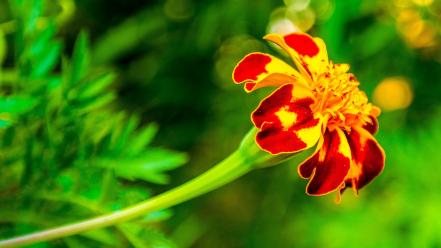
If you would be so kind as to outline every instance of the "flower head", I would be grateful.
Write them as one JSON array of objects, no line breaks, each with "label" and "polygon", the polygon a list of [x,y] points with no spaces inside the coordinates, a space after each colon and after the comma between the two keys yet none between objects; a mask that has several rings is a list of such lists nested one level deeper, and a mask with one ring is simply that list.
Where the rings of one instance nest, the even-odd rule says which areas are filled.
[{"label": "flower head", "polygon": [[352,187],[356,192],[382,172],[386,155],[373,136],[378,128],[377,117],[381,110],[369,103],[366,94],[358,88],[359,83],[353,74],[349,73],[349,64],[335,64],[328,60],[327,52],[323,40],[301,33],[293,33],[284,36],[273,34],[268,35],[263,38],[278,45],[289,54],[297,69],[271,55],[257,52],[249,54],[240,61],[233,71],[233,81],[238,84],[244,83],[245,92],[251,92],[259,88],[272,86],[278,88],[261,102],[251,116],[252,122],[259,130],[256,136],[256,141],[260,148],[271,154],[294,153],[316,146],[316,151],[297,168],[301,178],[310,179],[305,191],[311,195],[321,195],[336,191],[340,193],[347,187]]}]

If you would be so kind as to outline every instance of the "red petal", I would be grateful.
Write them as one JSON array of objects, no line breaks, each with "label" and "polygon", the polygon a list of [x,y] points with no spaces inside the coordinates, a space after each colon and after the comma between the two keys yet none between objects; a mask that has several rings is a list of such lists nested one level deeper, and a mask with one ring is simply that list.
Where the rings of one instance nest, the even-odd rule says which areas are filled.
[{"label": "red petal", "polygon": [[[278,111],[284,110],[289,113],[295,113],[297,122],[296,120],[297,127],[308,127],[307,123],[310,120],[314,119],[313,113],[309,106],[314,103],[312,94],[310,91],[300,86],[295,86],[292,84],[286,84],[277,89],[270,95],[263,100],[252,114],[252,120],[256,127],[260,127],[264,122],[277,123],[283,124],[280,121],[280,116],[276,115]],[[302,124],[306,124],[307,126],[301,125]]]},{"label": "red petal", "polygon": [[319,75],[327,70],[328,63],[328,59],[325,42],[319,38],[314,38],[304,33],[292,33],[285,36],[283,36],[276,34],[270,34],[265,36],[264,39],[271,41],[278,45],[288,53],[295,63],[302,75],[310,80],[315,80]]},{"label": "red petal", "polygon": [[384,167],[385,159],[385,155],[384,151],[372,135],[364,129],[355,127],[353,128],[348,136],[348,141],[351,148],[353,161],[350,172],[347,178],[347,186],[352,186],[356,190],[360,189],[370,182],[381,173]]},{"label": "red petal", "polygon": [[255,88],[256,84],[257,83],[248,82],[250,83],[246,83],[245,86],[245,90],[247,91],[251,91]]},{"label": "red petal", "polygon": [[252,121],[256,127],[260,128],[264,122],[274,123],[280,121],[275,114],[275,112],[284,106],[289,104],[291,100],[292,96],[292,91],[294,86],[291,84],[286,84],[272,93],[272,94],[263,100],[252,114]]},{"label": "red petal", "polygon": [[253,53],[248,55],[238,64],[233,73],[233,77],[234,81],[239,83],[248,80],[257,80],[258,75],[268,72],[265,68],[267,64],[271,63],[271,57],[264,54],[258,53]]},{"label": "red petal", "polygon": [[286,131],[276,125],[272,125],[266,122],[258,133],[256,137],[256,141],[260,147],[264,150],[269,152],[272,154],[277,154],[291,152],[296,152],[307,148],[307,144],[299,138],[295,132],[290,131]]},{"label": "red petal", "polygon": [[379,125],[378,122],[377,118],[372,116],[369,116],[369,117],[371,121],[370,123],[368,122],[366,122],[363,126],[363,128],[370,132],[371,134],[375,134],[378,130]]},{"label": "red petal", "polygon": [[298,54],[307,56],[312,57],[318,54],[319,52],[319,48],[313,39],[309,35],[298,33],[295,33],[284,36],[284,40],[286,44],[297,52]]},{"label": "red petal", "polygon": [[296,83],[300,77],[298,72],[293,68],[281,60],[276,58],[271,55],[262,53],[251,53],[243,58],[234,69],[233,74],[233,79],[236,84],[245,83],[245,90],[249,92],[262,87],[273,86],[280,86],[289,83]]},{"label": "red petal", "polygon": [[307,160],[299,166],[298,171],[301,177],[307,178],[311,178],[306,189],[307,194],[314,195],[321,195],[329,193],[338,189],[343,185],[345,178],[349,171],[351,159],[350,149],[343,131],[338,128],[332,131],[326,130],[321,147]]},{"label": "red petal", "polygon": [[314,101],[311,97],[297,98],[300,96],[306,96],[302,93],[294,94],[297,88],[299,92],[303,92],[300,86],[295,88],[293,84],[288,84],[281,87],[262,101],[256,110],[252,114],[252,120],[256,127],[261,128],[260,132],[256,135],[256,140],[261,148],[273,154],[277,154],[285,152],[294,152],[311,147],[316,143],[320,135],[320,118],[315,118],[310,106]]}]

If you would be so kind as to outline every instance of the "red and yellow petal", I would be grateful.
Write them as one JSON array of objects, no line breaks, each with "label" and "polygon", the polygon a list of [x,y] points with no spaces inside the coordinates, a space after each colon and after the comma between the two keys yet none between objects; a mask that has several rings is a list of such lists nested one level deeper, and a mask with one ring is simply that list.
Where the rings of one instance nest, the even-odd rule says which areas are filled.
[{"label": "red and yellow petal", "polygon": [[339,189],[344,185],[345,179],[349,171],[351,162],[351,151],[348,142],[344,133],[341,129],[335,128],[333,131],[327,130],[326,131],[317,148],[314,154],[310,157],[298,167],[298,173],[303,178],[311,178],[306,188],[307,195],[323,195]]},{"label": "red and yellow petal", "polygon": [[262,149],[272,154],[288,153],[297,152],[309,148],[316,144],[321,134],[321,120],[319,116],[315,116],[310,107],[314,100],[308,91],[302,87],[291,84],[287,84],[278,89],[262,101],[256,110],[252,114],[252,120],[255,126],[261,129],[256,136],[256,142]]},{"label": "red and yellow petal", "polygon": [[346,179],[346,186],[354,188],[357,191],[373,180],[376,177],[383,171],[385,160],[385,155],[384,151],[369,131],[360,127],[353,127],[348,135],[347,134],[349,144],[352,152],[352,160],[351,167]]},{"label": "red and yellow petal", "polygon": [[320,74],[326,70],[327,70],[328,61],[328,57],[325,43],[319,38],[314,38],[304,33],[292,33],[283,36],[276,34],[270,34],[265,36],[264,39],[271,41],[278,45],[288,53],[296,64],[298,68],[304,76],[314,79]]},{"label": "red and yellow petal", "polygon": [[271,55],[263,53],[259,53],[255,52],[247,55],[238,63],[233,71],[233,79],[236,84],[245,83],[244,87],[247,92],[250,92],[256,89],[269,86],[278,86],[299,81],[300,77],[299,73],[292,67],[281,60]]},{"label": "red and yellow petal", "polygon": [[378,130],[379,126],[377,118],[373,116],[369,116],[370,121],[365,123],[362,127],[372,134],[375,135]]}]

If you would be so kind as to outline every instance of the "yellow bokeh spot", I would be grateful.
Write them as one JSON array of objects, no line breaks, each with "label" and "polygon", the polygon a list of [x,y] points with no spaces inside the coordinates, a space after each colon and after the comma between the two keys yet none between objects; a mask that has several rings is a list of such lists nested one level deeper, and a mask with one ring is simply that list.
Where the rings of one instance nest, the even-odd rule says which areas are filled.
[{"label": "yellow bokeh spot", "polygon": [[[287,7],[281,7],[273,10],[270,16],[270,21],[267,27],[267,33],[272,34],[280,34],[282,35],[294,32],[305,32],[312,28],[315,23],[316,16],[314,11],[306,6],[302,7],[298,5],[294,4]],[[299,4],[301,2],[295,1]]]},{"label": "yellow bokeh spot", "polygon": [[178,21],[182,21],[187,19],[191,17],[194,13],[194,6],[192,1],[186,0],[167,0],[164,4],[164,12],[167,17],[173,20]]},{"label": "yellow bokeh spot", "polygon": [[268,26],[268,32],[266,33],[273,34],[271,33],[279,34],[283,35],[295,32],[299,32],[300,30],[300,28],[296,26],[295,25],[292,21],[286,18],[282,18],[284,19],[280,19],[270,22],[270,24]]},{"label": "yellow bokeh spot", "polygon": [[393,0],[394,5],[397,7],[405,8],[408,7],[412,6],[412,2],[409,0]]},{"label": "yellow bokeh spot", "polygon": [[0,120],[5,121],[10,121],[11,119],[11,117],[9,113],[3,112],[2,114],[0,111]]},{"label": "yellow bokeh spot", "polygon": [[300,11],[295,9],[296,8],[288,7],[285,14],[287,18],[293,22],[295,26],[299,28],[301,31],[305,32],[312,28],[315,23],[315,19],[316,19],[314,11],[312,9],[308,8],[305,9]]},{"label": "yellow bokeh spot", "polygon": [[285,5],[298,11],[300,11],[306,9],[309,5],[311,0],[284,0]]},{"label": "yellow bokeh spot", "polygon": [[390,77],[392,78],[387,78],[380,82],[374,91],[373,100],[375,104],[376,104],[385,111],[392,111],[400,109],[404,109],[408,107],[411,103],[413,99],[413,93],[408,80],[404,78],[400,77]]},{"label": "yellow bokeh spot", "polygon": [[293,112],[290,111],[289,112],[287,107],[282,107],[280,110],[275,113],[275,114],[279,119],[282,125],[285,130],[289,129],[296,121],[297,119],[297,114]]},{"label": "yellow bokeh spot", "polygon": [[436,31],[432,25],[429,22],[425,21],[417,11],[410,9],[405,9],[407,10],[400,11],[397,17],[397,27],[401,34],[405,39],[410,46],[416,48],[423,48],[433,46],[436,44]]},{"label": "yellow bokeh spot", "polygon": [[433,0],[412,0],[416,5],[423,6],[430,6],[433,2]]}]

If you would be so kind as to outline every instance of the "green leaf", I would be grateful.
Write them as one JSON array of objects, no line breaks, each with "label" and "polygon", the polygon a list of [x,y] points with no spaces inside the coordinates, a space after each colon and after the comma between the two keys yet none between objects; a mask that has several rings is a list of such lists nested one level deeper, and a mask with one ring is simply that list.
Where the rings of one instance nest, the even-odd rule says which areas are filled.
[{"label": "green leaf", "polygon": [[59,61],[59,57],[61,50],[61,44],[57,43],[55,43],[50,46],[46,48],[48,49],[43,51],[45,55],[39,58],[39,63],[35,63],[35,68],[33,68],[32,76],[38,76],[36,77],[42,76],[46,74],[55,68]]},{"label": "green leaf", "polygon": [[169,176],[163,173],[164,172],[174,169],[186,163],[188,159],[186,155],[181,153],[156,148],[154,149],[150,149],[139,156],[131,158],[126,158],[118,159],[106,157],[99,159],[96,164],[97,166],[114,169],[117,176],[125,179],[132,180],[139,179],[158,184],[165,184],[169,182]]},{"label": "green leaf", "polygon": [[48,47],[50,47],[51,46],[53,41],[52,40],[54,36],[56,31],[55,24],[54,22],[49,22],[49,24],[42,31],[42,32],[37,34],[37,36],[30,45],[30,47],[28,50],[29,56],[34,57],[44,55],[44,51],[46,51]]},{"label": "green leaf", "polygon": [[37,101],[36,99],[28,97],[23,97],[16,96],[12,97],[4,98],[0,97],[0,113],[4,113],[4,112],[12,114],[18,114],[23,113],[30,110],[31,109],[36,105]]},{"label": "green leaf", "polygon": [[135,16],[129,18],[119,25],[114,27],[101,38],[97,42],[93,50],[94,51],[93,58],[95,63],[102,63],[114,60],[128,51],[141,42],[145,42],[148,35],[153,35],[161,30],[165,27],[165,23],[162,11],[156,8],[154,9],[149,9],[142,11]]},{"label": "green leaf", "polygon": [[37,29],[37,25],[38,19],[42,14],[43,10],[42,0],[27,0],[29,1],[24,1],[24,9],[28,11],[25,26],[27,28],[24,30],[30,33],[33,32]]},{"label": "green leaf", "polygon": [[124,223],[117,226],[118,228],[126,237],[135,248],[174,248],[177,246],[165,238],[164,235],[155,230],[138,224],[132,223]]},{"label": "green leaf", "polygon": [[139,123],[139,119],[135,116],[131,116],[127,122],[127,124],[121,130],[121,131],[117,137],[113,137],[115,145],[113,150],[118,153],[124,148],[125,148],[130,136],[135,130]]},{"label": "green leaf", "polygon": [[[2,65],[5,58],[7,54],[7,45],[5,37],[3,32],[0,28],[0,65]],[[0,70],[1,72],[1,67]]]},{"label": "green leaf", "polygon": [[114,81],[116,77],[114,73],[105,73],[97,76],[92,79],[85,82],[84,81],[84,85],[79,91],[78,98],[82,99],[92,97],[97,95],[101,93]]},{"label": "green leaf", "polygon": [[130,140],[131,145],[127,148],[131,150],[129,152],[139,153],[140,152],[149,144],[150,144],[153,139],[155,136],[158,130],[158,126],[155,124],[150,124],[134,135],[131,141]]},{"label": "green leaf", "polygon": [[128,241],[132,244],[134,248],[149,248],[152,246],[148,246],[144,240],[137,235],[136,231],[131,224],[125,223],[124,223],[117,226],[120,231],[124,234]]},{"label": "green leaf", "polygon": [[104,244],[108,246],[113,246],[118,243],[116,238],[113,232],[108,229],[98,229],[90,231],[80,234],[80,235],[99,242]]},{"label": "green leaf", "polygon": [[106,203],[106,208],[113,211],[119,210],[125,207],[138,203],[151,197],[151,194],[148,189],[142,186],[136,185],[121,184],[120,187],[116,188],[113,192],[113,196],[111,200]]},{"label": "green leaf", "polygon": [[73,53],[72,60],[72,66],[70,82],[71,85],[75,84],[82,78],[86,75],[90,61],[89,48],[89,43],[87,34],[85,32],[81,32],[76,41]]},{"label": "green leaf", "polygon": [[162,210],[153,212],[145,216],[142,220],[148,223],[152,223],[159,222],[169,219],[172,215],[172,211],[169,209],[164,209]]},{"label": "green leaf", "polygon": [[108,93],[98,97],[94,97],[87,99],[83,100],[77,104],[76,104],[75,108],[79,109],[78,110],[78,114],[80,115],[88,113],[96,110],[103,107],[111,102],[115,99],[115,94],[113,93]]}]

